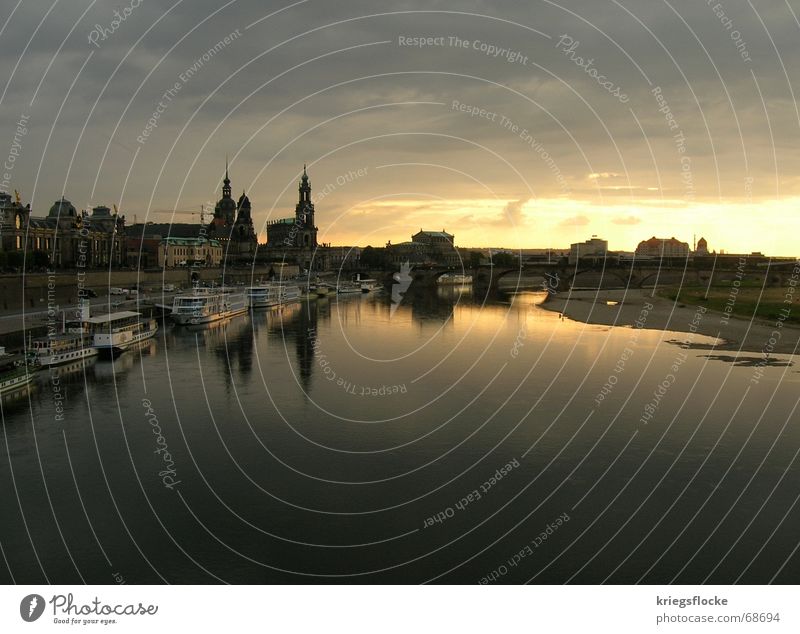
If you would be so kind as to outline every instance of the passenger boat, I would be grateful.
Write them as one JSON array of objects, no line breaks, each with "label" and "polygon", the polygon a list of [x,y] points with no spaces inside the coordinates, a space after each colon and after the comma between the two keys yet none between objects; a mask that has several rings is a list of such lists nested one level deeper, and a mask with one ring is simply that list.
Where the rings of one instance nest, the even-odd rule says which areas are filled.
[{"label": "passenger boat", "polygon": [[32,362],[43,367],[53,366],[76,361],[98,355],[98,349],[94,347],[93,336],[87,332],[76,333],[72,332],[57,334],[31,340],[29,351]]},{"label": "passenger boat", "polygon": [[244,292],[221,287],[217,288],[206,288],[194,287],[190,293],[175,295],[171,316],[176,323],[182,325],[192,325],[208,323],[246,312],[248,308]]},{"label": "passenger boat", "polygon": [[321,298],[327,296],[331,292],[332,288],[328,284],[323,282],[318,282],[320,283],[315,284],[312,289],[316,296]]},{"label": "passenger boat", "polygon": [[341,281],[338,285],[336,290],[338,294],[361,293],[362,291],[361,286],[359,282],[349,281]]},{"label": "passenger boat", "polygon": [[437,283],[441,285],[461,285],[472,284],[474,278],[470,275],[445,273],[437,279]]},{"label": "passenger boat", "polygon": [[89,329],[88,320],[90,318],[88,302],[82,300],[80,319],[68,322],[64,322],[61,333],[55,333],[48,325],[48,335],[31,340],[28,348],[29,360],[35,365],[48,367],[76,361],[97,355],[98,351],[93,344],[93,336]]},{"label": "passenger boat", "polygon": [[157,321],[152,318],[144,318],[141,313],[130,311],[122,311],[88,318],[86,323],[93,338],[93,345],[99,352],[116,353],[123,351],[132,345],[150,338],[155,335],[158,329]]},{"label": "passenger boat", "polygon": [[297,285],[286,282],[270,282],[249,287],[246,290],[249,308],[256,308],[276,306],[298,301],[301,297],[301,293],[300,289]]},{"label": "passenger boat", "polygon": [[366,279],[359,279],[358,282],[360,285],[360,289],[362,293],[368,293],[376,289],[377,281],[374,279],[364,278]]},{"label": "passenger boat", "polygon": [[7,393],[18,389],[30,383],[33,379],[35,375],[34,371],[29,367],[24,355],[20,354],[7,354],[4,347],[0,347],[0,393]]}]

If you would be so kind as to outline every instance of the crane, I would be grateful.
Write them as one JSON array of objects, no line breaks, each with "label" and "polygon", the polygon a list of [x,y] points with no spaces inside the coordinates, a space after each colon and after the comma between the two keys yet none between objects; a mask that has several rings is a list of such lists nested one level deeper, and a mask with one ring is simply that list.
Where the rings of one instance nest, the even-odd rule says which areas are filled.
[{"label": "crane", "polygon": [[205,214],[204,205],[200,205],[200,211],[167,209],[153,210],[149,213],[154,214],[165,214],[188,215],[200,215],[200,224],[205,226]]}]

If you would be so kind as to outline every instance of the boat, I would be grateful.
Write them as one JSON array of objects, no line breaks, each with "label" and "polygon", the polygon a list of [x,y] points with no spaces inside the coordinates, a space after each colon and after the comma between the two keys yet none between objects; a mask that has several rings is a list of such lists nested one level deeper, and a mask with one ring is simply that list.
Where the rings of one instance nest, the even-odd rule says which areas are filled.
[{"label": "boat", "polygon": [[297,301],[301,298],[301,293],[300,289],[297,285],[286,282],[270,282],[249,287],[246,290],[249,308],[255,308],[277,306]]},{"label": "boat", "polygon": [[157,320],[144,317],[140,313],[131,311],[121,311],[88,318],[86,323],[93,338],[93,346],[101,353],[116,353],[124,351],[132,345],[153,337],[158,329]]},{"label": "boat", "polygon": [[48,367],[76,361],[97,355],[98,351],[93,344],[93,336],[87,323],[90,318],[88,301],[82,300],[81,305],[80,319],[68,322],[64,322],[61,333],[53,333],[48,325],[48,335],[31,340],[28,347],[29,361],[36,365]]},{"label": "boat", "polygon": [[176,323],[182,325],[193,325],[209,323],[246,312],[248,308],[244,292],[223,287],[211,288],[194,287],[190,293],[175,295],[171,316]]},{"label": "boat", "polygon": [[338,284],[336,291],[338,294],[361,293],[362,291],[361,286],[359,282],[349,281],[343,281]]},{"label": "boat", "polygon": [[360,289],[362,293],[368,293],[374,290],[377,286],[377,280],[369,278],[361,278],[359,277],[356,282],[360,284]]},{"label": "boat", "polygon": [[29,366],[24,354],[7,354],[4,347],[0,347],[0,394],[14,391],[27,385],[35,378],[35,372]]},{"label": "boat", "polygon": [[446,273],[437,278],[437,283],[441,285],[461,285],[472,284],[474,278],[470,275]]},{"label": "boat", "polygon": [[320,298],[325,297],[331,292],[332,288],[329,284],[323,282],[319,282],[312,287],[313,292]]},{"label": "boat", "polygon": [[30,358],[33,363],[45,367],[54,366],[81,360],[98,355],[98,349],[94,347],[93,336],[87,332],[79,333],[66,333],[57,334],[32,340],[29,349]]}]

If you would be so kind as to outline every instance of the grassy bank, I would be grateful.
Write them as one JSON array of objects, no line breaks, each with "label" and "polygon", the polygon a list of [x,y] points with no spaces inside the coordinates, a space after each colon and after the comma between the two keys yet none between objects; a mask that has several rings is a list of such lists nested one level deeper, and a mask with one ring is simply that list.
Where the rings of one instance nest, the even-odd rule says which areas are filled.
[{"label": "grassy bank", "polygon": [[680,303],[704,306],[711,310],[747,319],[757,319],[772,322],[783,316],[785,322],[800,324],[800,289],[792,297],[791,310],[787,318],[780,312],[791,305],[784,302],[787,297],[787,287],[772,287],[762,288],[760,283],[744,281],[737,287],[730,283],[705,287],[671,287],[658,292],[661,296]]}]

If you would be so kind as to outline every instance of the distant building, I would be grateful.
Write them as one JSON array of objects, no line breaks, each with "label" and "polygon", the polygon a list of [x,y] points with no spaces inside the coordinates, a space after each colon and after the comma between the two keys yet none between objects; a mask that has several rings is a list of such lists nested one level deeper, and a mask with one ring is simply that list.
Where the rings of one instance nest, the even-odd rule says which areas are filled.
[{"label": "distant building", "polygon": [[223,247],[218,240],[203,237],[189,238],[170,237],[162,238],[158,246],[158,267],[163,268],[171,268],[179,266],[219,266],[223,258]]},{"label": "distant building", "polygon": [[132,225],[126,228],[127,236],[127,256],[126,260],[128,265],[137,269],[144,269],[161,267],[160,246],[163,240],[169,238],[178,238],[193,239],[203,237],[206,233],[206,229],[202,225],[185,223],[158,223],[149,222]]},{"label": "distant building", "polygon": [[223,181],[222,198],[216,203],[213,218],[207,228],[207,238],[218,240],[223,246],[224,256],[228,258],[239,259],[252,259],[255,255],[257,247],[257,238],[252,219],[250,201],[244,191],[236,203],[232,197],[231,181],[229,177],[227,163],[225,177]]},{"label": "distant building", "polygon": [[293,218],[285,218],[271,221],[267,223],[267,248],[299,248],[312,250],[317,247],[317,228],[315,224],[315,212],[314,205],[311,201],[311,186],[305,165],[299,186],[299,199],[295,209],[295,214]]},{"label": "distant building", "polygon": [[637,257],[641,256],[649,258],[687,258],[690,250],[688,243],[680,241],[673,237],[669,238],[658,238],[654,236],[647,240],[640,242],[636,249],[635,254]]},{"label": "distant building", "polygon": [[698,241],[696,245],[695,251],[695,255],[701,256],[705,256],[709,254],[708,248],[708,244],[705,238],[701,237]]},{"label": "distant building", "polygon": [[605,259],[608,255],[608,241],[593,236],[592,238],[581,243],[571,243],[568,261],[569,264],[575,264],[579,262],[596,263]]},{"label": "distant building", "polygon": [[386,250],[389,260],[394,266],[407,262],[413,265],[434,265],[458,267],[463,264],[462,259],[454,243],[454,235],[447,233],[444,229],[440,231],[421,230],[410,237],[412,241],[386,245]]},{"label": "distant building", "polygon": [[0,251],[25,254],[26,260],[31,261],[35,252],[42,252],[51,266],[68,268],[77,267],[97,267],[118,266],[123,265],[126,257],[125,234],[125,218],[103,206],[93,207],[91,214],[86,211],[78,212],[71,202],[63,197],[52,205],[46,218],[33,216],[30,205],[23,206],[18,197],[15,202],[8,193],[0,192]]}]

